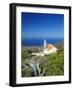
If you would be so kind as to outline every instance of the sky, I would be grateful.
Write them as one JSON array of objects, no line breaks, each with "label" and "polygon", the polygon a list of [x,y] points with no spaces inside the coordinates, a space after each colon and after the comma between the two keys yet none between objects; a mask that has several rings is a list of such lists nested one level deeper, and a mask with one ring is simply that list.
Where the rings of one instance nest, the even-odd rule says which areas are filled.
[{"label": "sky", "polygon": [[62,14],[50,14],[46,13],[48,14],[44,13],[28,13],[24,12],[26,13],[22,12],[21,16],[22,14],[21,18],[21,22],[22,36],[21,34],[22,38],[22,39],[27,38],[64,38],[64,15]]}]

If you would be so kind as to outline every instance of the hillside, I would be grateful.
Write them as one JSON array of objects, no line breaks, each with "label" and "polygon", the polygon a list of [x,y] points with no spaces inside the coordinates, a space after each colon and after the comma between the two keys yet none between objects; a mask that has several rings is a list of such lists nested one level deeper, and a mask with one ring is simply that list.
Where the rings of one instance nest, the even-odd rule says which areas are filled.
[{"label": "hillside", "polygon": [[40,47],[30,48],[32,47],[28,48],[28,47],[24,49],[22,49],[22,77],[26,77],[39,76],[53,76],[64,75],[64,46],[63,42],[61,42],[54,45],[58,48],[58,51],[56,53],[48,55],[42,56],[44,57],[40,56],[34,56],[30,53],[39,51],[43,48],[40,49]]},{"label": "hillside", "polygon": [[59,45],[61,46],[57,46],[60,47],[57,49],[59,49],[57,53],[49,55],[50,56],[45,56],[46,60],[46,61],[40,64],[41,68],[44,68],[42,69],[43,71],[46,67],[46,70],[45,75],[48,76],[53,76],[64,75],[64,50],[63,46]]}]

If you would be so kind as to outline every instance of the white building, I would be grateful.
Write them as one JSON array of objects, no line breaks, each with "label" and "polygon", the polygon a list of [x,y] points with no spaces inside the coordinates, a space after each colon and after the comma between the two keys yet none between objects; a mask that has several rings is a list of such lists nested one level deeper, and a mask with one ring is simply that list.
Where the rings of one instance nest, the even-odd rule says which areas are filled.
[{"label": "white building", "polygon": [[41,56],[48,55],[46,54],[51,54],[57,52],[58,49],[53,45],[51,44],[47,44],[46,40],[44,40],[43,49],[43,51],[42,52],[32,53],[32,55]]}]

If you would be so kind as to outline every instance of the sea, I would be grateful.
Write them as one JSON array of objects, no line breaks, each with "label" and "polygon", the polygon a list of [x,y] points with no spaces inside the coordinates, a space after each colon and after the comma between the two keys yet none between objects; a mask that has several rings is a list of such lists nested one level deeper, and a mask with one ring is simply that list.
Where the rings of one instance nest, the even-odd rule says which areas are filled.
[{"label": "sea", "polygon": [[[41,38],[25,38],[27,39],[22,39],[21,42],[22,46],[42,46],[44,42],[45,39]],[[64,39],[62,38],[49,38],[51,39],[46,39],[46,42],[49,44],[54,44],[64,41]]]}]

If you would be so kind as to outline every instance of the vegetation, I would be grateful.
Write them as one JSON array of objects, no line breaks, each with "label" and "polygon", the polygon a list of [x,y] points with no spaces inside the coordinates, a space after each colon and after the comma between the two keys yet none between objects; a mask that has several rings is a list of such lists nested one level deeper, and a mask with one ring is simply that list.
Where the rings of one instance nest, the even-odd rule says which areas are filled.
[{"label": "vegetation", "polygon": [[[32,48],[28,49],[22,50],[22,77],[28,77],[35,76],[33,74],[33,70],[32,69],[29,65],[29,62],[30,64],[31,60],[34,60],[36,66],[38,62],[39,64],[40,71],[40,75],[45,76],[55,76],[64,75],[64,49],[63,45],[64,47],[63,42],[61,46],[61,44],[57,45],[56,45],[59,50],[55,53],[48,55],[42,56],[44,57],[40,56],[33,56],[32,53],[33,51],[37,52],[40,50],[36,48],[34,49],[30,49]],[[41,74],[42,73],[44,72],[44,74]]]},{"label": "vegetation", "polygon": [[45,56],[46,60],[46,61],[40,64],[40,69],[41,67],[43,73],[44,69],[46,69],[45,75],[48,76],[61,75],[65,74],[64,73],[64,55],[63,48],[61,49],[56,53],[48,56]]}]

